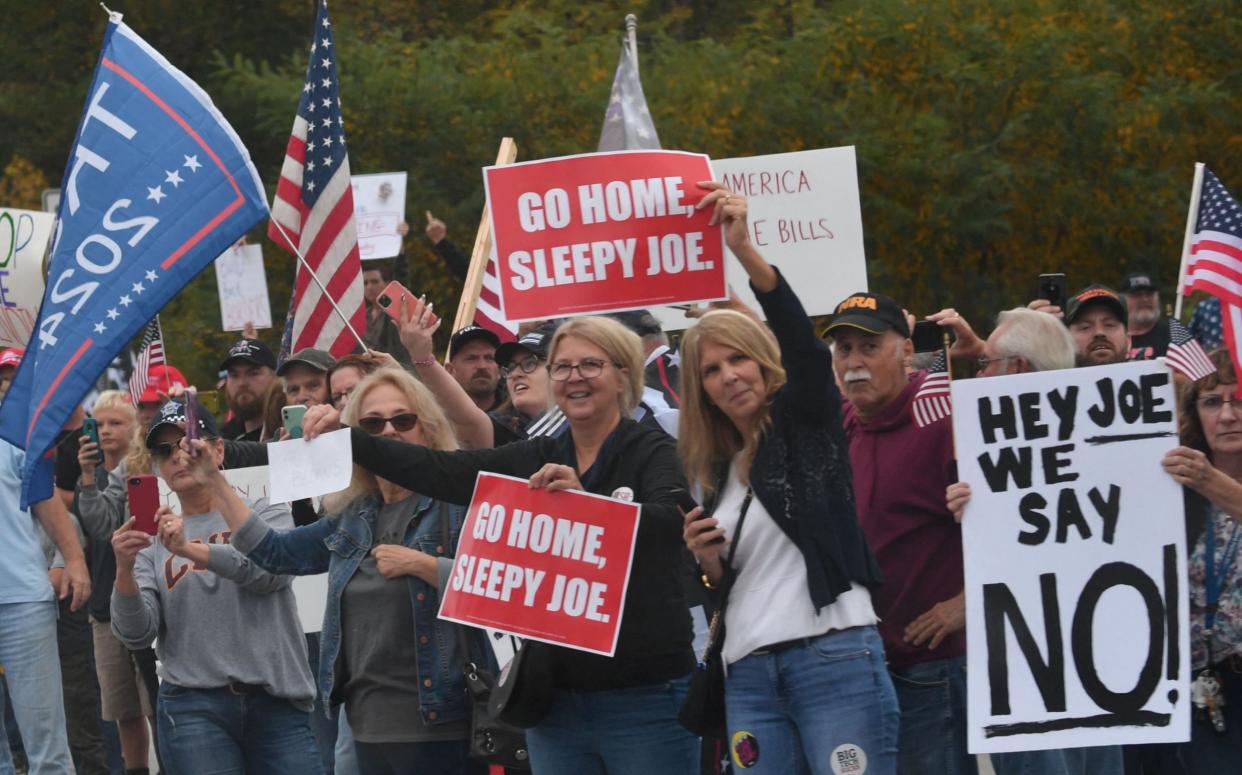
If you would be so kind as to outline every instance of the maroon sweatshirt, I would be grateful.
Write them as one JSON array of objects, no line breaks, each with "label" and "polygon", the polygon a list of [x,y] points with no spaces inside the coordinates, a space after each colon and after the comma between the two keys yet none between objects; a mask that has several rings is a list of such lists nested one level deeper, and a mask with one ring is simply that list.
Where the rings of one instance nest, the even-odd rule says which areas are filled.
[{"label": "maroon sweatshirt", "polygon": [[843,420],[849,445],[859,521],[886,581],[871,593],[890,666],[897,667],[958,656],[965,654],[965,629],[948,636],[935,650],[905,643],[904,627],[938,603],[956,596],[964,589],[961,530],[946,506],[946,487],[957,480],[949,417],[920,429],[914,422],[910,404],[922,380],[922,374],[911,380],[899,396],[869,423],[862,423],[849,401],[844,402]]}]

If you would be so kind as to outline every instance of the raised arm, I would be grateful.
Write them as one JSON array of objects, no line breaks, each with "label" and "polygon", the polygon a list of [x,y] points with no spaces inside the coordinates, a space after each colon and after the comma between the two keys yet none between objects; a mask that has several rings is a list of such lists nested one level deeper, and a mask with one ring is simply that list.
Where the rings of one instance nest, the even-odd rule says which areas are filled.
[{"label": "raised arm", "polygon": [[109,539],[112,533],[125,521],[127,505],[127,492],[124,482],[124,465],[117,467],[116,472],[103,472],[88,483],[85,472],[79,481],[77,492],[76,511],[83,529],[92,539],[104,541]]},{"label": "raised arm", "polygon": [[131,516],[112,537],[112,544],[116,557],[117,572],[111,600],[111,625],[114,633],[131,651],[148,647],[153,643],[161,628],[162,616],[157,590],[157,580],[153,560],[153,551],[148,549],[152,540],[147,534],[133,529],[134,520]]}]

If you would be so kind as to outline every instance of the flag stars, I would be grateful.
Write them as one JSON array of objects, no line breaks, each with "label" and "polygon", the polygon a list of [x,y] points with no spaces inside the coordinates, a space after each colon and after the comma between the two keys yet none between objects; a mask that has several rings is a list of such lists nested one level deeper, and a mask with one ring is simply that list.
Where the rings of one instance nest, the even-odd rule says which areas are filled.
[{"label": "flag stars", "polygon": [[178,188],[180,183],[184,182],[180,174],[177,170],[172,170],[170,171],[166,171],[166,175],[165,182],[172,184],[174,188]]},{"label": "flag stars", "polygon": [[330,88],[332,83],[331,78],[322,79],[321,83],[324,88]]},{"label": "flag stars", "polygon": [[312,172],[313,172],[315,168],[315,164],[312,159],[312,161],[307,161],[307,171]]},{"label": "flag stars", "polygon": [[322,98],[322,107],[327,108],[331,107],[331,98]]},{"label": "flag stars", "polygon": [[332,157],[329,156],[322,159],[322,165],[330,167],[332,163]]},{"label": "flag stars", "polygon": [[331,63],[331,58],[323,58],[321,61],[321,67],[326,68],[330,67]]},{"label": "flag stars", "polygon": [[[326,16],[325,17],[321,23],[322,25],[325,29],[330,27],[331,26],[330,22]],[[325,6],[326,8],[326,4],[325,2]]]},{"label": "flag stars", "polygon": [[326,37],[322,39],[321,44],[325,49],[330,48],[332,44],[331,39]]},{"label": "flag stars", "polygon": [[119,316],[119,311],[115,308],[108,309],[106,314],[109,320],[116,320]]},{"label": "flag stars", "polygon": [[311,91],[312,87],[311,83],[309,81],[304,84],[304,88],[303,89],[304,93],[308,93]]},{"label": "flag stars", "polygon": [[195,172],[202,166],[197,159],[197,155],[187,155],[183,157],[185,160],[182,166],[189,168],[191,172]]},{"label": "flag stars", "polygon": [[103,322],[98,322],[94,324],[94,332],[101,334],[106,331],[106,327]]},{"label": "flag stars", "polygon": [[132,284],[132,291],[140,295],[145,290],[145,286],[140,282]]},{"label": "flag stars", "polygon": [[148,187],[148,194],[147,199],[152,200],[159,204],[166,196],[159,185],[155,187]]},{"label": "flag stars", "polygon": [[308,190],[313,192],[315,190],[316,186],[313,180],[306,182],[306,187]]},{"label": "flag stars", "polygon": [[150,282],[154,282],[158,279],[158,275],[152,270],[148,270],[145,274],[146,280]]},{"label": "flag stars", "polygon": [[132,298],[128,295],[122,295],[119,300],[119,302],[122,306],[127,307],[132,303]]},{"label": "flag stars", "polygon": [[[330,127],[332,123],[331,117],[327,117],[322,120],[322,126],[326,128]],[[327,138],[325,141],[326,143],[331,138]]]}]

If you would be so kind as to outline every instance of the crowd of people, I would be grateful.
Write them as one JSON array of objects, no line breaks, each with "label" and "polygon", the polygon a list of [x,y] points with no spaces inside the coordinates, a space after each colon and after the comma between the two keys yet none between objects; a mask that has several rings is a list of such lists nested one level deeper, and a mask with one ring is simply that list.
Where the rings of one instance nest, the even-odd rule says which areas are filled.
[{"label": "crowd of people", "polygon": [[[759,311],[732,300],[698,311],[675,352],[656,319],[644,311],[543,322],[505,343],[485,327],[453,332],[446,364],[435,358],[433,339],[442,321],[422,298],[391,318],[375,301],[392,276],[386,266],[364,267],[368,351],[339,358],[312,348],[279,360],[264,343],[248,335],[230,347],[220,365],[228,412],[219,422],[171,366],[154,366],[145,394],[105,391],[91,406],[94,436],[72,417],[59,450],[54,495],[24,511],[18,501],[25,452],[0,440],[0,661],[6,730],[30,773],[111,773],[104,740],[114,739],[126,773],[474,773],[487,768],[472,757],[465,665],[500,667],[486,634],[436,618],[478,472],[525,477],[532,487],[627,497],[643,506],[617,647],[612,657],[530,641],[523,646],[524,667],[546,677],[525,737],[532,771],[549,775],[747,771],[778,774],[855,772],[951,775],[978,771],[966,743],[966,622],[960,524],[971,490],[958,480],[949,420],[915,423],[912,405],[929,372],[917,367],[911,336],[915,320],[896,299],[877,293],[852,293],[818,333],[795,291],[749,240],[746,199],[712,182],[701,201],[749,278]],[[1216,350],[1214,375],[1178,385],[1182,440],[1162,464],[1186,493],[1193,669],[1218,679],[1224,728],[1196,718],[1188,744],[1026,751],[991,756],[997,774],[1229,773],[1242,759],[1242,411],[1234,411],[1239,382],[1227,351]],[[952,308],[925,318],[955,335],[949,358],[989,377],[1163,357],[1171,340],[1151,275],[1134,274],[1114,289],[1092,284],[1060,306],[1044,298],[1000,313],[986,339]],[[307,438],[349,427],[354,466],[349,488],[321,500],[279,504],[240,498],[223,472],[267,463],[267,442],[291,437],[281,409],[305,406],[298,430]],[[705,641],[723,634],[725,730],[721,740],[700,739],[678,722]],[[126,483],[145,474],[159,475],[178,505],[159,507],[153,532],[138,525]],[[327,574],[327,600],[318,632],[304,633],[292,587],[295,576]],[[464,273],[463,257],[429,213],[427,234],[453,271]],[[1191,330],[1210,347],[1220,344],[1208,313]],[[7,384],[23,353],[0,353],[0,388]],[[0,773],[15,771],[9,745],[0,745]]]}]

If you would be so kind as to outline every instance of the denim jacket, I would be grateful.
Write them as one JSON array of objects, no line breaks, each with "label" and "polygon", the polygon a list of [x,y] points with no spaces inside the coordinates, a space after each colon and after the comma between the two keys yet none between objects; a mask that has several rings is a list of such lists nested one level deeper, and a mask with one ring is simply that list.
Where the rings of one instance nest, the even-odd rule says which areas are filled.
[{"label": "denim jacket", "polygon": [[[271,573],[306,575],[328,572],[329,592],[321,635],[318,686],[325,710],[342,699],[334,689],[341,649],[341,619],[340,602],[344,588],[372,547],[376,514],[382,502],[375,496],[356,499],[341,513],[289,531],[273,531],[260,520],[251,519],[232,535],[229,543]],[[464,680],[456,625],[437,618],[440,603],[439,590],[418,577],[408,576],[408,582],[415,629],[410,636],[415,646],[420,687],[419,701],[424,723],[431,725],[461,720],[469,714],[471,706]],[[401,543],[437,558],[451,558],[455,552],[466,509],[441,503],[424,495]],[[466,628],[471,660],[494,669],[495,661],[482,630]],[[448,514],[449,544],[443,544],[440,516],[441,507]],[[448,574],[448,567],[441,567],[442,585]]]}]

